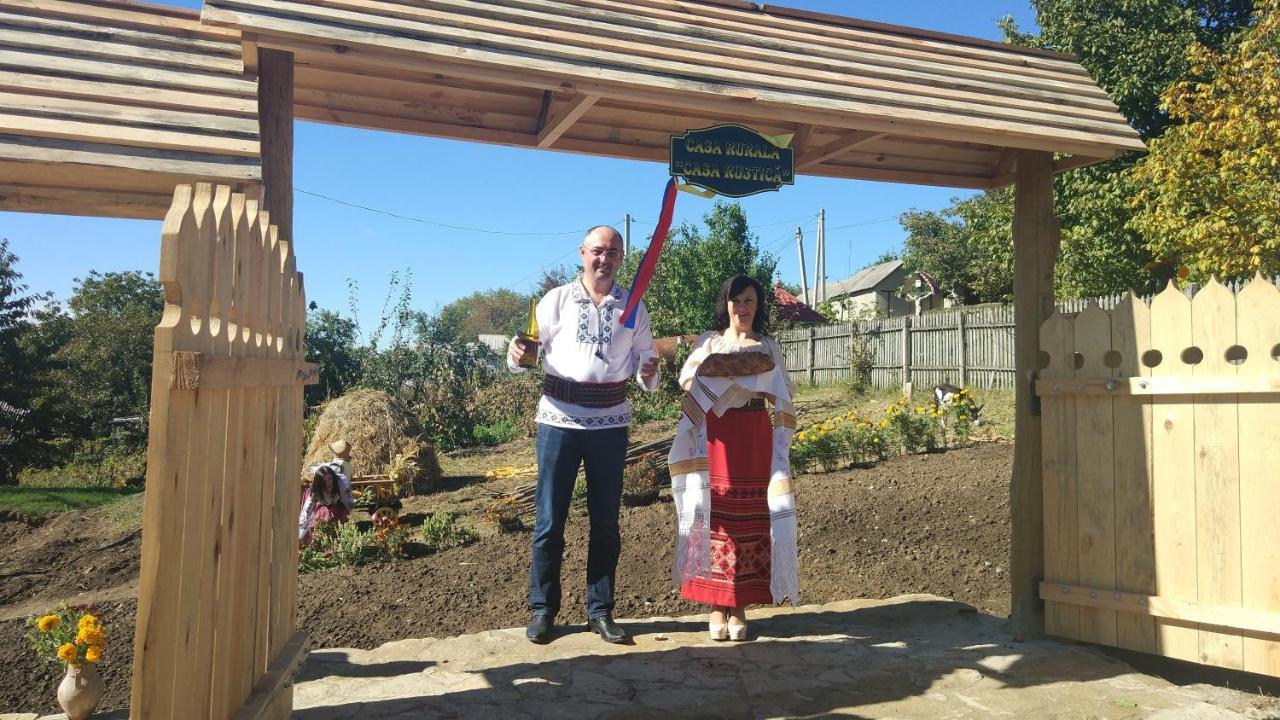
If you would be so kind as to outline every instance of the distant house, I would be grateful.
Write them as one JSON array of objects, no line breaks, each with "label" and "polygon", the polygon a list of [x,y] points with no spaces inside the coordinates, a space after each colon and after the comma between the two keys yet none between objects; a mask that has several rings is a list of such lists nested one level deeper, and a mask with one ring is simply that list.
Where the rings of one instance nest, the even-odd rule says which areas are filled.
[{"label": "distant house", "polygon": [[[905,284],[921,288],[918,292],[921,296],[919,311],[944,308],[944,297],[933,280],[926,273],[918,273],[909,280],[909,273],[900,259],[862,269],[847,279],[827,284],[825,300],[831,302],[839,320],[859,319],[870,316],[893,317],[914,314],[917,309],[913,301],[902,296],[902,290]],[[812,305],[816,290],[811,288],[807,297]]]},{"label": "distant house", "polygon": [[776,317],[778,321],[785,323],[805,325],[822,324],[827,323],[826,319],[809,305],[805,303],[781,286],[775,286],[773,289]]}]

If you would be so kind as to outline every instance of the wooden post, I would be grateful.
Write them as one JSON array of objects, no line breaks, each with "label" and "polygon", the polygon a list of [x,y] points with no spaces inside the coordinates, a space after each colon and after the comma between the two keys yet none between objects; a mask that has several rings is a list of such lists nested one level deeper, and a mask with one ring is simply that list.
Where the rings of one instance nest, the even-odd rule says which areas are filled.
[{"label": "wooden post", "polygon": [[263,187],[263,209],[267,210],[281,240],[293,242],[293,122],[294,80],[293,53],[260,47],[258,58],[258,99]]},{"label": "wooden post", "polygon": [[967,368],[967,353],[966,324],[964,310],[957,313],[958,321],[958,345],[959,383],[961,387],[968,387]]},{"label": "wooden post", "polygon": [[816,381],[816,361],[815,330],[812,326],[808,328],[807,348],[808,364],[807,363],[809,385],[815,385]]},{"label": "wooden post", "polygon": [[1016,193],[1013,226],[1015,257],[1014,289],[1016,418],[1014,467],[1010,488],[1010,502],[1012,526],[1010,574],[1011,588],[1011,623],[1013,632],[1025,635],[1042,635],[1044,627],[1044,607],[1038,596],[1037,583],[1044,574],[1044,510],[1042,502],[1042,442],[1040,417],[1032,414],[1032,386],[1039,361],[1039,328],[1054,309],[1054,269],[1060,242],[1060,230],[1054,209],[1053,184],[1053,158],[1049,152],[1019,150],[1016,161]]},{"label": "wooden post", "polygon": [[910,395],[911,377],[911,334],[912,318],[904,315],[902,329],[902,373],[901,382],[904,389],[904,394]]}]

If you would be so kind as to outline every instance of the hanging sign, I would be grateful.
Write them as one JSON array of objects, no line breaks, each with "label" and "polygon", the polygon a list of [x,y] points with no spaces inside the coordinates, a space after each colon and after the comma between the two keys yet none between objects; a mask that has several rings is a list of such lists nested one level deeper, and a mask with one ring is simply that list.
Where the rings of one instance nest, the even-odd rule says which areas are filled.
[{"label": "hanging sign", "polygon": [[699,187],[718,195],[738,198],[778,189],[783,185],[794,185],[794,149],[789,146],[793,135],[767,136],[741,125],[725,124],[691,131],[670,138],[670,175],[682,178],[687,185]]}]

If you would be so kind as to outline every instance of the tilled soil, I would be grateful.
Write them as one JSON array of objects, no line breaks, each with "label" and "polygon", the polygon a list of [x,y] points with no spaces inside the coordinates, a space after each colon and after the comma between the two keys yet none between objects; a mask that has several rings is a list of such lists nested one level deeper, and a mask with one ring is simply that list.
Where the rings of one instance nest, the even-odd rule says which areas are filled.
[{"label": "tilled soil", "polygon": [[[870,467],[803,476],[797,480],[801,565],[801,603],[820,603],[852,598],[884,598],[906,593],[926,592],[959,600],[1001,617],[1008,613],[1007,561],[1009,549],[1008,487],[1014,446],[1000,441],[935,454],[901,457]],[[490,535],[472,545],[425,557],[377,566],[333,570],[302,576],[299,588],[298,625],[311,633],[315,646],[371,648],[398,639],[448,636],[525,624],[530,538],[527,532]],[[118,586],[137,578],[137,537],[77,539],[77,524],[63,516],[34,529],[15,533],[17,540],[0,563],[0,603],[10,606],[40,597],[69,596],[81,588]],[[615,617],[694,614],[700,608],[677,597],[670,574],[674,525],[674,506],[665,498],[652,506],[622,509],[623,553],[619,564]],[[55,666],[39,663],[25,644],[21,619],[0,622],[0,664],[15,681],[0,684],[0,711],[54,711],[53,690],[60,676]],[[101,709],[127,706],[135,600],[100,602],[112,632],[110,653],[102,671],[109,687]],[[584,623],[584,586],[588,519],[576,514],[570,518],[563,571],[564,595],[559,623]],[[54,558],[61,567],[35,582],[3,575],[16,568],[50,568]],[[8,522],[0,534],[9,538]],[[51,547],[66,542],[66,551]]]}]

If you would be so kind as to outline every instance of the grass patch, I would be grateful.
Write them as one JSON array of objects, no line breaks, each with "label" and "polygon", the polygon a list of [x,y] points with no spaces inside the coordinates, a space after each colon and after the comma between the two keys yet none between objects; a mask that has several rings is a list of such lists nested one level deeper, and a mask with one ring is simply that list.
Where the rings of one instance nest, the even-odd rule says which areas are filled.
[{"label": "grass patch", "polygon": [[60,488],[44,487],[0,486],[0,509],[32,516],[40,516],[77,510],[84,510],[110,504],[139,494],[136,490],[98,487],[80,487]]}]

